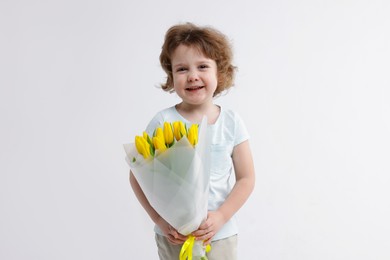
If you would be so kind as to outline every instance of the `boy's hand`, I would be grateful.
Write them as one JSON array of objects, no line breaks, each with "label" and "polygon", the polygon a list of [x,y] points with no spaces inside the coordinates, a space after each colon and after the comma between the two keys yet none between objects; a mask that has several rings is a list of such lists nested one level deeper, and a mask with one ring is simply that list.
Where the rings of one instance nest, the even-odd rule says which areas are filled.
[{"label": "boy's hand", "polygon": [[164,219],[160,217],[156,224],[157,224],[164,234],[165,236],[171,244],[176,245],[180,245],[184,243],[188,237],[181,234],[164,220]]},{"label": "boy's hand", "polygon": [[203,221],[198,230],[197,230],[192,233],[196,238],[196,240],[204,240],[204,245],[210,244],[210,242],[213,237],[220,229],[225,223],[226,222],[223,215],[220,212],[216,211],[209,211],[208,213],[207,220]]}]

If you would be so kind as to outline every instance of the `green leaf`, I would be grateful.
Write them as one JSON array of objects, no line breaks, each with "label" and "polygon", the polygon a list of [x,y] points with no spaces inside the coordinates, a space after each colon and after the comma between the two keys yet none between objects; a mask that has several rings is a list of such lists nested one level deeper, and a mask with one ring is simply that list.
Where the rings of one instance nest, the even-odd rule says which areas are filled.
[{"label": "green leaf", "polygon": [[155,153],[155,149],[153,145],[148,146],[150,147],[150,152],[152,157],[154,157]]},{"label": "green leaf", "polygon": [[153,145],[152,141],[149,135],[147,135],[147,141],[152,147]]}]

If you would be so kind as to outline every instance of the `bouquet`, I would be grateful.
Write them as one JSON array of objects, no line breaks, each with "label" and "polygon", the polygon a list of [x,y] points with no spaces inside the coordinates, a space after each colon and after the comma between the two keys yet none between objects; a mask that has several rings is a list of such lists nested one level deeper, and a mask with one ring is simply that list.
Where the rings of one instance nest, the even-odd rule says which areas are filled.
[{"label": "bouquet", "polygon": [[158,213],[163,218],[180,233],[184,235],[189,235],[182,247],[179,260],[192,259],[207,259],[205,252],[211,248],[203,246],[203,241],[198,241],[190,234],[198,228],[203,220],[207,217],[209,184],[209,148],[207,134],[207,121],[204,116],[199,129],[195,123],[189,129],[180,121],[172,123],[165,122],[163,128],[158,127],[151,138],[145,131],[142,136],[135,136],[135,143],[125,144],[126,159],[133,173],[150,204]]}]

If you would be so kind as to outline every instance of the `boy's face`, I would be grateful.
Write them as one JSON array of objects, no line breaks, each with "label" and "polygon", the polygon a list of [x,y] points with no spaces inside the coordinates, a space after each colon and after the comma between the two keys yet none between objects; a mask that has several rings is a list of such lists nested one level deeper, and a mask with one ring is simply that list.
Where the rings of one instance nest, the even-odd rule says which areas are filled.
[{"label": "boy's face", "polygon": [[172,69],[174,90],[183,101],[183,103],[191,105],[200,105],[212,103],[213,95],[217,87],[218,82],[217,75],[217,66],[215,61],[204,56],[197,48],[183,45],[179,45],[173,53],[171,63],[172,61]]}]

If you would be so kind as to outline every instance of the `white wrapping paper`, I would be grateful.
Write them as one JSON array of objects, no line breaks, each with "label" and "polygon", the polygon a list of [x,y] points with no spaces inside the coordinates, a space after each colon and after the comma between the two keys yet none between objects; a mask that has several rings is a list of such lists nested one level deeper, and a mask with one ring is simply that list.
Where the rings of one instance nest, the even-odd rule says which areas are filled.
[{"label": "white wrapping paper", "polygon": [[150,204],[158,213],[163,218],[180,233],[184,235],[188,235],[197,229],[201,223],[207,216],[207,210],[208,202],[210,165],[209,156],[209,142],[207,134],[207,119],[204,117],[199,129],[198,142],[194,148],[185,136],[178,141],[170,148],[150,159],[145,159],[136,150],[134,143],[123,145],[127,154],[126,159],[133,173]]}]

